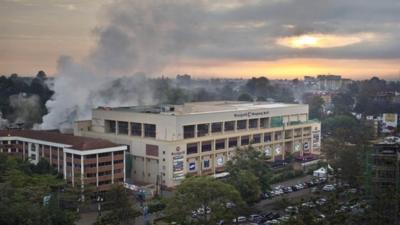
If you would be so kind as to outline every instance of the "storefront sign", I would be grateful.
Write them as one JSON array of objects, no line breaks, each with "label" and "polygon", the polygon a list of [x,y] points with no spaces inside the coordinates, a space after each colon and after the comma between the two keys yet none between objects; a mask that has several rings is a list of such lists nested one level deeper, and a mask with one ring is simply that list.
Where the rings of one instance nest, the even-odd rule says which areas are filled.
[{"label": "storefront sign", "polygon": [[265,111],[263,112],[249,112],[239,113],[235,113],[234,116],[236,118],[247,118],[257,116],[264,116],[269,114],[269,111]]}]

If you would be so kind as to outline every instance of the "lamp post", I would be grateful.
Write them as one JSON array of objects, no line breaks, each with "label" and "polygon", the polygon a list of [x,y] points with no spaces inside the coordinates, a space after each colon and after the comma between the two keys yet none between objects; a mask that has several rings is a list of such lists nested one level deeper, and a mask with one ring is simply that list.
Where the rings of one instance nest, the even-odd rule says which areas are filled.
[{"label": "lamp post", "polygon": [[101,203],[105,200],[99,195],[98,195],[96,200],[97,202],[98,217],[102,216],[101,215]]}]

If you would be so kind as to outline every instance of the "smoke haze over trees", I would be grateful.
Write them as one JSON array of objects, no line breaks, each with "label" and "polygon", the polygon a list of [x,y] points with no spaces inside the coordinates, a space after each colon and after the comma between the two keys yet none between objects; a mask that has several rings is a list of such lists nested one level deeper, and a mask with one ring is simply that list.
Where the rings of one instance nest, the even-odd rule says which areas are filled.
[{"label": "smoke haze over trees", "polygon": [[49,100],[53,93],[46,82],[47,80],[46,74],[42,71],[39,71],[36,77],[19,77],[16,73],[8,77],[4,76],[0,76],[0,110],[2,118],[0,116],[0,128],[10,123],[15,123],[22,124],[23,127],[29,128],[33,126],[33,124],[42,122],[42,116],[47,113],[45,103]]}]

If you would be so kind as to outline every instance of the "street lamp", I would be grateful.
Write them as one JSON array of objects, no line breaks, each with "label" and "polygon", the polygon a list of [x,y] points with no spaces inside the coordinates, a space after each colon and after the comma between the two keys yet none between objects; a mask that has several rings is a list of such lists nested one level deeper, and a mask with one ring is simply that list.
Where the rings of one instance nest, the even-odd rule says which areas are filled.
[{"label": "street lamp", "polygon": [[97,202],[98,217],[102,216],[101,215],[101,202],[105,201],[104,200],[100,195],[98,195],[96,200]]}]

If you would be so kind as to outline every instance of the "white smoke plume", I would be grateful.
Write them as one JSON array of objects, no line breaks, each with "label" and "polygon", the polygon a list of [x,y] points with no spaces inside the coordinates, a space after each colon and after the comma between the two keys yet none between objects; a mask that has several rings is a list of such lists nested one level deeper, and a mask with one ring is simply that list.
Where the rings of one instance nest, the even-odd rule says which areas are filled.
[{"label": "white smoke plume", "polygon": [[178,60],[180,54],[190,46],[194,47],[200,41],[196,40],[204,31],[199,21],[204,21],[202,6],[202,1],[195,1],[133,0],[117,0],[107,6],[104,13],[104,21],[95,30],[98,40],[97,45],[83,63],[74,63],[71,57],[63,56],[58,60],[58,70],[53,86],[55,94],[46,104],[49,113],[43,117],[43,122],[39,128],[44,129],[66,129],[71,128],[73,121],[90,118],[91,109],[100,106],[121,106],[153,103],[151,90],[145,77],[137,74],[154,74],[159,72],[167,65]]}]

